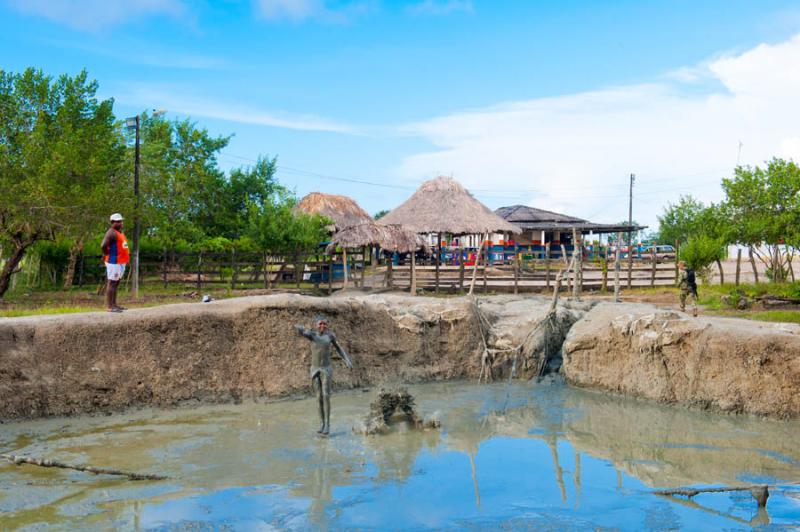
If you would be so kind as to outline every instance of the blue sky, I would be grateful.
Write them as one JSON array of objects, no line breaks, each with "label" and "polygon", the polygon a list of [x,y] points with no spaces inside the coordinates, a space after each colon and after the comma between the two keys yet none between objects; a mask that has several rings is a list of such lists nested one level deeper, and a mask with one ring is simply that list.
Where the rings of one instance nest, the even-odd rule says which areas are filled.
[{"label": "blue sky", "polygon": [[114,96],[119,117],[154,108],[165,108],[175,117],[190,116],[216,134],[235,135],[219,161],[225,167],[246,164],[260,154],[278,155],[280,180],[301,194],[316,190],[352,195],[370,212],[400,204],[420,182],[441,173],[454,175],[491,208],[521,202],[611,223],[627,216],[627,174],[637,173],[634,217],[653,226],[663,205],[686,192],[708,201],[720,199],[719,182],[737,163],[756,164],[772,156],[800,156],[800,130],[796,96],[800,81],[800,8],[796,1],[628,1],[348,0],[229,0],[223,1],[153,0],[0,0],[0,68],[17,71],[33,65],[53,74],[86,70],[100,82],[102,96]]}]

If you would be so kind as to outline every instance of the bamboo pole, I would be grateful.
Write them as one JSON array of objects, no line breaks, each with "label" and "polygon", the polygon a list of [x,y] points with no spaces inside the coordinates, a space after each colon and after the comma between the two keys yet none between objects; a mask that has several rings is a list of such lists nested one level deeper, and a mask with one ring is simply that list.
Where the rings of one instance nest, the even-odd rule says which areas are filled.
[{"label": "bamboo pole", "polygon": [[475,283],[477,275],[477,269],[484,243],[483,234],[484,233],[480,233],[481,241],[476,255],[474,264],[472,277],[469,291],[469,295],[473,295]]}]

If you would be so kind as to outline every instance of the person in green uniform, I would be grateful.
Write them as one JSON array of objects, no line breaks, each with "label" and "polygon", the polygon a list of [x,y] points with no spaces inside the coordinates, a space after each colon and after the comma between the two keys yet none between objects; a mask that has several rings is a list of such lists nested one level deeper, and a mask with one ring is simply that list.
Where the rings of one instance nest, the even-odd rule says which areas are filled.
[{"label": "person in green uniform", "polygon": [[686,265],[684,261],[679,261],[678,266],[679,271],[678,273],[677,284],[680,290],[680,307],[682,312],[685,312],[686,301],[690,296],[693,308],[693,316],[697,317],[697,288],[694,270],[686,268]]},{"label": "person in green uniform", "polygon": [[353,366],[347,354],[337,341],[336,337],[328,328],[327,319],[323,316],[316,316],[316,330],[307,328],[301,325],[294,325],[299,334],[311,341],[311,364],[310,373],[312,384],[317,396],[319,413],[321,421],[321,426],[317,433],[325,435],[330,433],[330,398],[332,387],[333,370],[331,360],[331,348],[333,347],[351,370]]}]

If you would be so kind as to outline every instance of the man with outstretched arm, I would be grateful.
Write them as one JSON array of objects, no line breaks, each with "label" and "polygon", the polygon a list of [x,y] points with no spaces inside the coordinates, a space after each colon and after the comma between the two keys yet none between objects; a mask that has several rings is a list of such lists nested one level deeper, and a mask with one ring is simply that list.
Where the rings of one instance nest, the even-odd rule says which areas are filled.
[{"label": "man with outstretched arm", "polygon": [[117,292],[118,286],[124,274],[126,266],[129,262],[129,250],[126,238],[122,232],[123,218],[121,214],[115,213],[110,216],[110,227],[102,240],[101,247],[106,268],[107,276],[106,303],[108,312],[121,312],[126,309],[117,305]]},{"label": "man with outstretched arm", "polygon": [[332,386],[333,371],[331,361],[331,347],[335,348],[339,355],[344,361],[348,368],[352,369],[353,365],[345,351],[339,344],[335,336],[328,328],[327,319],[323,316],[317,316],[315,320],[316,330],[307,328],[301,325],[294,325],[299,334],[311,341],[311,364],[310,373],[312,384],[317,396],[319,413],[321,421],[321,426],[317,433],[324,435],[330,434],[330,398]]}]

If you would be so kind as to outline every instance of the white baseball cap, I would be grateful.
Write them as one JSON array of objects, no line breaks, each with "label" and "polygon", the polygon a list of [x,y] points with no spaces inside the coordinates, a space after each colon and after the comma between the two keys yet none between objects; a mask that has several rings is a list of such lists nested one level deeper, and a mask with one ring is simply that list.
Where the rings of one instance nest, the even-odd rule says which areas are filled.
[{"label": "white baseball cap", "polygon": [[123,216],[119,213],[115,213],[111,215],[109,219],[111,221],[122,221],[124,220]]}]

